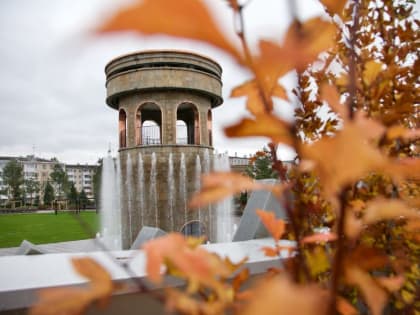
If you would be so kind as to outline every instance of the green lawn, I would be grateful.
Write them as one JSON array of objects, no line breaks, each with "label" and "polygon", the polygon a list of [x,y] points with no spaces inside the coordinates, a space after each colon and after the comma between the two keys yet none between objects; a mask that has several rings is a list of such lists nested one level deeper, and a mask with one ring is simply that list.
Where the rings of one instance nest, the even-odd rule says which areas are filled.
[{"label": "green lawn", "polygon": [[[77,240],[90,238],[91,236],[86,233],[78,221],[74,216],[77,216],[68,212],[59,212],[57,216],[53,213],[39,214],[0,214],[0,248],[19,246],[22,240],[25,239],[33,243],[38,244]],[[94,212],[82,212],[79,217],[90,226],[94,232],[99,231],[99,215]]]}]

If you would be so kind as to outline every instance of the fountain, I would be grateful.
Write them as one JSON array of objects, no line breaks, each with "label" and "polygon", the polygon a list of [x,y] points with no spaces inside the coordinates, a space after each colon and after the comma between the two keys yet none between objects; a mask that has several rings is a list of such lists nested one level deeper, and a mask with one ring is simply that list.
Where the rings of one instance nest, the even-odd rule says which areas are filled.
[{"label": "fountain", "polygon": [[101,234],[105,245],[110,249],[116,250],[121,248],[121,222],[119,200],[120,196],[119,191],[119,180],[118,171],[119,163],[114,161],[111,156],[108,156],[103,159],[103,160],[101,191],[101,200],[100,204],[101,208],[101,226],[102,224]]},{"label": "fountain", "polygon": [[[215,227],[216,229],[216,242],[231,242],[233,235],[233,224],[232,220],[233,198],[229,197],[217,203],[215,207],[216,209]],[[230,171],[229,158],[227,154],[216,154],[213,162],[215,171],[224,171],[222,172]]]},{"label": "fountain", "polygon": [[[201,173],[202,173],[201,169],[201,165],[200,156],[198,155],[196,156],[195,167],[195,171],[194,186],[194,190],[196,191],[200,191],[201,187]],[[197,209],[198,213],[198,219],[201,223],[201,207]]]},{"label": "fountain", "polygon": [[[138,206],[141,210],[145,208],[145,200],[144,202],[145,194],[145,186],[144,171],[144,167],[142,155],[143,154],[139,153],[138,158],[138,164],[137,162],[138,168],[138,184],[137,182],[138,188],[138,199],[139,201]],[[141,211],[139,213],[139,217],[141,226],[145,225],[144,224],[144,213],[145,212]]]},{"label": "fountain", "polygon": [[[222,103],[221,92],[221,67],[212,60],[197,54],[174,51],[150,51],[130,54],[119,57],[109,62],[105,69],[107,77],[107,104],[118,111],[119,119],[119,157],[122,171],[120,181],[122,185],[120,214],[121,218],[122,248],[129,248],[143,226],[158,227],[165,231],[181,231],[186,234],[206,234],[211,242],[222,238],[211,231],[216,231],[215,225],[221,222],[214,220],[217,216],[210,212],[208,207],[194,211],[188,210],[188,200],[199,187],[199,173],[211,171],[213,154],[212,139],[212,109]],[[218,205],[218,213],[222,211]]]},{"label": "fountain", "polygon": [[179,198],[181,202],[181,206],[180,208],[184,213],[184,222],[188,222],[187,201],[186,181],[187,179],[186,169],[185,160],[185,154],[181,152],[179,179]]},{"label": "fountain", "polygon": [[157,174],[156,165],[156,155],[154,151],[151,156],[151,160],[150,179],[150,197],[149,208],[150,208],[152,212],[151,214],[153,218],[154,216],[154,226],[159,226],[159,214],[157,200],[157,191],[156,184],[157,186],[156,179]]},{"label": "fountain", "polygon": [[133,206],[132,202],[133,194],[133,188],[132,171],[133,167],[132,165],[131,156],[129,155],[128,154],[126,164],[126,168],[125,185],[124,190],[126,193],[127,202],[128,206],[128,224],[130,232],[130,236],[129,239],[132,244],[133,241],[132,237],[133,233],[133,222],[132,218]]},{"label": "fountain", "polygon": [[174,154],[170,153],[168,159],[168,188],[169,186],[168,194],[168,206],[169,210],[168,214],[168,218],[170,225],[170,229],[173,230],[174,228],[174,219],[173,214],[174,216],[175,199],[176,195],[174,176],[173,155]]}]

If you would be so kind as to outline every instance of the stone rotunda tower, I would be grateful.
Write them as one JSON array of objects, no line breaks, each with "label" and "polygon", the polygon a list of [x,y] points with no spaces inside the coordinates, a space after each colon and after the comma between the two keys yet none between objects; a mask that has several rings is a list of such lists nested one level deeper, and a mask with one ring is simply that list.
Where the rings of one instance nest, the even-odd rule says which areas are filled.
[{"label": "stone rotunda tower", "polygon": [[211,59],[193,53],[178,51],[144,51],[121,56],[111,61],[105,66],[107,95],[106,101],[109,106],[117,110],[119,114],[119,153],[121,177],[121,201],[122,243],[124,248],[129,248],[143,226],[159,227],[165,231],[179,231],[188,234],[205,234],[212,240],[211,215],[207,209],[188,211],[187,204],[189,198],[199,187],[199,174],[211,170],[210,160],[213,154],[212,139],[212,109],[222,103],[221,90],[221,67]]}]

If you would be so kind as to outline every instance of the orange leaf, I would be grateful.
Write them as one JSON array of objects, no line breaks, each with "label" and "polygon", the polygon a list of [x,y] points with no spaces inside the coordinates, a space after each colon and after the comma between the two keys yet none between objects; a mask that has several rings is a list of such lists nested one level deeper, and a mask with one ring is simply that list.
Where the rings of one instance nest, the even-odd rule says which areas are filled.
[{"label": "orange leaf", "polygon": [[347,0],[320,0],[320,1],[326,8],[328,12],[332,15],[336,14],[340,16],[342,16],[343,11],[345,6],[347,2]]},{"label": "orange leaf", "polygon": [[312,235],[304,237],[301,241],[301,243],[305,244],[308,243],[314,243],[325,242],[334,241],[337,239],[337,235],[334,233],[317,233]]},{"label": "orange leaf", "polygon": [[405,280],[405,278],[402,274],[397,276],[376,278],[376,280],[379,284],[390,292],[394,292],[400,290],[404,284]]},{"label": "orange leaf", "polygon": [[382,251],[378,249],[365,246],[360,244],[348,254],[347,261],[353,261],[358,263],[358,267],[362,269],[367,271],[371,271],[375,269],[382,269],[390,264],[390,260],[388,256]]},{"label": "orange leaf", "polygon": [[242,63],[243,59],[241,55],[236,48],[225,36],[221,31],[213,19],[207,8],[202,1],[180,0],[175,1],[159,0],[145,0],[136,2],[131,6],[121,10],[97,30],[101,33],[116,31],[137,31],[143,34],[152,35],[161,34],[198,40],[206,42],[220,48],[229,53],[239,62]]},{"label": "orange leaf", "polygon": [[263,281],[260,285],[256,287],[248,305],[241,312],[242,315],[255,315],[259,314],[270,315],[298,315],[296,314],[315,315],[324,314],[326,310],[328,298],[321,289],[313,285],[297,285],[284,276],[279,276],[272,279]]},{"label": "orange leaf", "polygon": [[380,61],[370,60],[364,65],[363,78],[364,83],[369,86],[374,82],[383,69],[383,65]]},{"label": "orange leaf", "polygon": [[338,296],[337,299],[337,309],[341,315],[358,315],[359,313],[356,308],[345,299],[342,297]]},{"label": "orange leaf", "polygon": [[289,27],[283,43],[284,52],[281,60],[292,60],[297,69],[301,71],[305,69],[307,65],[315,61],[320,53],[327,50],[335,44],[335,40],[336,29],[335,25],[318,17],[316,17],[306,21],[302,25],[295,22]]},{"label": "orange leaf", "polygon": [[402,200],[391,199],[377,198],[367,203],[367,205],[362,219],[365,224],[371,224],[383,220],[403,218],[407,218],[420,219],[420,213],[417,211],[408,207]]},{"label": "orange leaf", "polygon": [[315,163],[315,170],[321,179],[325,194],[329,197],[336,193],[344,186],[351,183],[371,171],[376,171],[385,170],[388,165],[388,160],[376,148],[369,144],[367,140],[368,136],[363,129],[349,122],[334,138],[324,138],[313,144],[303,144],[301,150],[303,159],[313,160]]},{"label": "orange leaf", "polygon": [[280,219],[276,219],[274,212],[271,212],[257,209],[256,214],[258,215],[265,227],[268,231],[273,237],[275,241],[278,241],[285,231],[285,224],[284,220]]},{"label": "orange leaf", "polygon": [[273,42],[265,40],[260,40],[259,44],[260,54],[254,58],[255,67],[254,68],[256,80],[260,83],[265,97],[267,99],[272,96],[277,96],[275,90],[278,85],[278,79],[290,71],[293,70],[294,66],[293,60],[285,59],[281,59],[285,53],[284,48]]},{"label": "orange leaf", "polygon": [[243,283],[247,280],[248,280],[250,273],[248,268],[244,268],[236,275],[232,281],[232,286],[235,292],[237,292],[240,288]]},{"label": "orange leaf", "polygon": [[[249,112],[256,116],[264,114],[268,111],[272,111],[272,107],[265,107],[264,101],[261,96],[259,91],[255,80],[251,80],[246,82],[243,84],[234,88],[231,92],[231,97],[238,97],[247,96],[247,101],[246,105]],[[269,106],[272,104],[266,104]]]},{"label": "orange leaf", "polygon": [[269,247],[262,247],[261,250],[264,251],[264,255],[268,257],[277,257],[279,254],[279,252],[277,248]]},{"label": "orange leaf", "polygon": [[[188,241],[181,234],[175,233],[171,233],[162,237],[147,242],[143,247],[146,253],[147,257],[146,269],[151,281],[158,283],[162,278],[160,271],[164,262],[173,267],[176,267],[183,276],[189,279],[191,284],[200,283],[214,289],[220,295],[224,295],[222,284],[216,280],[217,276],[227,277],[231,272],[221,259],[214,254],[208,252],[200,247],[191,248]],[[192,287],[198,288],[193,285]]]},{"label": "orange leaf", "polygon": [[202,175],[202,190],[194,195],[192,197],[190,201],[189,206],[193,208],[197,208],[203,206],[219,201],[234,194],[247,190],[269,189],[275,186],[264,185],[247,176],[241,174],[230,172],[213,172],[213,173]]},{"label": "orange leaf", "polygon": [[250,119],[246,118],[241,121],[235,125],[225,128],[225,134],[229,137],[247,137],[258,136],[267,137],[271,139],[275,143],[281,143],[289,145],[293,144],[290,128],[288,124],[282,120],[274,116],[266,115],[261,115],[254,119]]},{"label": "orange leaf", "polygon": [[387,138],[390,139],[394,139],[398,138],[407,139],[407,140],[420,138],[420,129],[410,129],[406,128],[401,125],[396,125],[389,128],[388,127],[387,134]]},{"label": "orange leaf", "polygon": [[352,265],[346,266],[345,275],[346,281],[348,284],[355,285],[359,288],[363,296],[373,315],[381,315],[386,304],[388,299],[387,294],[368,273],[364,271],[356,266]]},{"label": "orange leaf", "polygon": [[167,235],[150,241],[144,244],[143,247],[147,257],[146,269],[148,275],[153,282],[159,283],[161,280],[161,267],[166,256],[171,256],[179,252],[186,246],[186,242],[184,238],[181,234],[171,233]]},{"label": "orange leaf", "polygon": [[227,0],[228,3],[231,8],[235,11],[239,11],[239,5],[237,1],[238,0]]},{"label": "orange leaf", "polygon": [[113,289],[112,279],[108,272],[92,258],[86,257],[80,258],[73,258],[72,263],[77,272],[90,280],[89,288],[59,288],[40,290],[40,302],[30,310],[30,315],[50,315],[73,314],[82,314],[90,304],[97,301],[102,305],[107,301],[111,294]]},{"label": "orange leaf", "polygon": [[321,98],[327,101],[330,107],[344,119],[346,119],[349,115],[348,107],[340,102],[340,95],[337,90],[336,87],[328,84],[323,84],[321,87]]},{"label": "orange leaf", "polygon": [[90,280],[91,291],[94,296],[100,300],[101,305],[105,305],[108,301],[109,296],[110,297],[113,290],[113,286],[111,277],[107,270],[94,260],[88,257],[82,258],[73,258],[72,263],[77,272],[84,276]]}]

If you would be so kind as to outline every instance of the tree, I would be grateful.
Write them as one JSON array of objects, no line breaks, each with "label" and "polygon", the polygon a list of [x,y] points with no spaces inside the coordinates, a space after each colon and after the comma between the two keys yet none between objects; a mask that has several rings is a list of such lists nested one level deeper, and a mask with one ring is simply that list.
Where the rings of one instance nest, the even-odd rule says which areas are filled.
[{"label": "tree", "polygon": [[79,195],[79,197],[80,205],[81,209],[85,209],[88,204],[89,204],[89,200],[84,189],[83,188]]},{"label": "tree", "polygon": [[67,196],[68,200],[69,198],[70,203],[72,206],[76,206],[78,201],[79,195],[77,191],[73,182],[70,183],[70,188],[68,193]]},{"label": "tree", "polygon": [[44,192],[43,201],[44,205],[52,206],[51,205],[51,204],[54,200],[55,196],[54,189],[48,180],[44,188]]},{"label": "tree", "polygon": [[53,170],[50,174],[50,177],[55,186],[57,195],[58,198],[62,197],[66,192],[68,190],[69,182],[66,174],[62,167],[58,162],[54,166]]},{"label": "tree", "polygon": [[24,184],[25,189],[25,193],[29,195],[31,201],[31,205],[35,204],[34,203],[34,195],[38,194],[40,189],[40,185],[38,181],[32,178],[30,178],[25,180]]},{"label": "tree", "polygon": [[[202,207],[244,190],[266,189],[272,191],[287,213],[289,232],[284,221],[265,211],[257,211],[258,216],[274,240],[274,246],[262,248],[266,256],[277,257],[284,249],[279,240],[287,235],[295,241],[294,254],[285,261],[282,270],[271,269],[266,279],[244,296],[238,289],[247,277],[246,271],[237,273],[231,284],[226,281],[235,265],[209,253],[177,234],[172,233],[143,245],[147,258],[146,269],[152,283],[162,283],[161,267],[165,265],[166,275],[180,275],[187,284],[187,290],[170,289],[164,297],[170,309],[183,314],[221,314],[227,311],[248,315],[263,314],[303,314],[307,315],[366,314],[380,315],[385,313],[414,315],[419,313],[420,247],[418,129],[418,26],[420,22],[413,17],[413,1],[387,0],[320,0],[330,18],[314,17],[305,21],[298,20],[295,2],[290,0],[291,24],[281,42],[263,39],[259,41],[259,51],[252,50],[245,34],[243,10],[251,1],[228,0],[236,22],[236,30],[242,49],[238,48],[218,26],[207,8],[200,0],[142,0],[118,12],[99,31],[133,30],[146,34],[162,34],[204,41],[223,50],[249,70],[253,77],[233,90],[232,97],[245,97],[249,115],[224,130],[228,137],[268,137],[273,169],[278,173],[281,183],[267,186],[239,174],[218,172],[204,176],[202,190],[190,202],[191,207]],[[78,271],[92,279],[92,293],[76,302],[77,310],[85,309],[89,303],[109,297],[113,286],[107,271],[86,258],[73,263]],[[279,84],[279,79],[293,71],[297,76],[297,87],[293,90],[299,103],[296,120],[287,121],[275,114],[273,98],[288,99],[285,87]],[[290,177],[286,177],[286,168],[276,155],[277,144],[286,144],[296,150],[300,161]],[[329,232],[319,233],[320,224],[331,227]],[[325,107],[332,108],[325,117],[319,113]],[[77,296],[75,291],[62,292],[63,301],[70,293]],[[166,16],[165,23],[156,22],[160,16]],[[88,272],[93,269],[99,270],[97,275]],[[102,280],[102,291],[96,289]]]},{"label": "tree", "polygon": [[250,158],[250,162],[246,170],[246,174],[251,177],[257,179],[278,178],[278,174],[272,167],[272,157],[270,152],[265,146],[262,150],[258,151]]},{"label": "tree", "polygon": [[17,159],[12,159],[7,163],[3,169],[3,182],[8,186],[10,197],[16,200],[22,198],[22,187],[24,180],[23,165],[16,160]]}]

